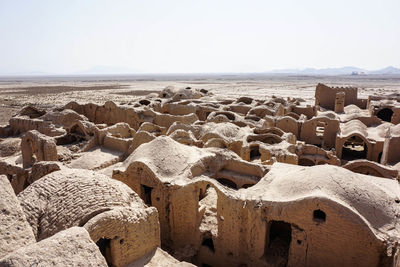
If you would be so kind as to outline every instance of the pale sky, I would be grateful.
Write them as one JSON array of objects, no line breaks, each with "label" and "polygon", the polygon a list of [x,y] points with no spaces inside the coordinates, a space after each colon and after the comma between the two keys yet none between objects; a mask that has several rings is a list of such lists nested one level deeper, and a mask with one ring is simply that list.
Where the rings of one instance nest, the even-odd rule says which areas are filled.
[{"label": "pale sky", "polygon": [[262,72],[274,69],[314,67],[318,68],[352,66],[374,70],[391,65],[400,68],[400,0],[258,0],[239,1],[209,0],[134,0],[129,1],[75,0],[0,0],[0,74],[39,72],[59,74],[71,74],[103,66],[116,72],[147,73],[257,72]]}]

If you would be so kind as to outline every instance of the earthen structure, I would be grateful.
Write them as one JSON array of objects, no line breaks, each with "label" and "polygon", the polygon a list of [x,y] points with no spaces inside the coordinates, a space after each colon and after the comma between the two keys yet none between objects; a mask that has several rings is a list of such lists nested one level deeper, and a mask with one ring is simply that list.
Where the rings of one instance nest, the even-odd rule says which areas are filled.
[{"label": "earthen structure", "polygon": [[122,105],[109,101],[103,104],[73,102],[47,110],[28,105],[10,119],[9,124],[0,127],[0,223],[0,266],[50,265],[135,266],[330,266],[399,266],[400,216],[400,103],[398,98],[390,96],[359,99],[356,88],[339,88],[318,84],[315,93],[315,105],[307,105],[297,98],[266,97],[262,99],[217,97],[203,89],[167,87],[157,94],[134,98]]}]

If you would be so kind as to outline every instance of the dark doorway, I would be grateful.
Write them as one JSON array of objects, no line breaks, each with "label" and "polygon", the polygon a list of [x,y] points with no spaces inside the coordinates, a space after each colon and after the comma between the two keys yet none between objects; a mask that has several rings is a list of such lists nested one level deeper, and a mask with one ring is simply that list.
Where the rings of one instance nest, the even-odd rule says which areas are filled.
[{"label": "dark doorway", "polygon": [[380,163],[381,163],[382,155],[383,152],[380,152],[378,155],[378,157],[377,162]]},{"label": "dark doorway", "polygon": [[342,159],[350,161],[351,160],[362,159],[366,159],[367,157],[367,153],[368,151],[367,146],[363,139],[357,136],[352,136],[346,140],[343,146],[342,155]]},{"label": "dark doorway", "polygon": [[250,147],[250,161],[257,160],[261,158],[261,155],[259,151],[259,146],[258,145]]},{"label": "dark doorway", "polygon": [[202,246],[206,246],[207,247],[213,252],[215,252],[215,249],[212,238],[204,238],[202,242]]},{"label": "dark doorway", "polygon": [[141,187],[142,194],[142,198],[144,201],[146,205],[151,206],[152,206],[152,200],[151,195],[153,188],[142,184]]},{"label": "dark doorway", "polygon": [[384,108],[382,109],[377,113],[377,117],[384,121],[388,122],[392,122],[391,121],[393,114],[393,113],[392,109],[388,108]]},{"label": "dark doorway", "polygon": [[269,230],[267,233],[267,240],[265,250],[266,261],[273,266],[287,266],[289,253],[289,250],[292,237],[291,236],[292,233],[290,224],[283,221],[271,221],[269,224]]},{"label": "dark doorway", "polygon": [[96,242],[97,247],[98,246],[101,253],[104,257],[105,258],[108,265],[108,266],[112,266],[111,250],[111,246],[110,245],[111,239],[101,238]]}]

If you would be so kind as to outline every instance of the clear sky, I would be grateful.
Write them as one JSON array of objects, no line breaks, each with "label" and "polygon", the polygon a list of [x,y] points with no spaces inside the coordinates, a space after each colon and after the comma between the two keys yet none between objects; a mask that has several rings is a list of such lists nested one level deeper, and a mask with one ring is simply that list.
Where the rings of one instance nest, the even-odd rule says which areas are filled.
[{"label": "clear sky", "polygon": [[156,73],[233,72],[261,72],[274,69],[314,67],[318,68],[352,66],[370,69],[377,69],[392,65],[400,68],[400,0],[242,0],[238,1],[210,0],[107,0],[0,0],[0,74],[39,72],[59,74],[70,74],[88,70],[97,71]]}]

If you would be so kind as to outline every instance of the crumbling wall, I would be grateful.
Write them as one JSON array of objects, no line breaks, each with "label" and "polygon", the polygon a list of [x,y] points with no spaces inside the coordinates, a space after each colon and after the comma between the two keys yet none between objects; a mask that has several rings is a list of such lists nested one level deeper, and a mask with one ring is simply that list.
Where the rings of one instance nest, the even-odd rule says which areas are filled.
[{"label": "crumbling wall", "polygon": [[350,88],[336,87],[329,87],[323,84],[319,83],[316,87],[315,94],[315,106],[319,106],[331,110],[335,110],[335,104],[336,94],[340,92],[344,92],[345,96],[344,105],[346,106],[352,104],[364,109],[366,108],[367,100],[365,99],[358,99],[358,89],[349,87]]},{"label": "crumbling wall", "polygon": [[125,266],[143,257],[161,245],[160,240],[160,230],[157,210],[152,207],[147,209],[129,208],[120,208],[104,212],[90,219],[84,226],[89,233],[91,238],[95,243],[99,243],[99,240],[109,240],[109,254],[106,253],[106,260],[108,257],[108,263],[114,266]]},{"label": "crumbling wall", "polygon": [[64,135],[66,131],[65,130],[61,128],[57,128],[49,121],[44,121],[40,119],[33,119],[22,117],[14,117],[9,120],[9,124],[12,130],[13,135],[18,135],[22,133],[24,133],[31,130],[35,130],[39,132],[48,136],[59,136]]},{"label": "crumbling wall", "polygon": [[56,161],[58,160],[56,144],[52,138],[42,134],[35,130],[33,130],[26,133],[23,137],[21,143],[22,156],[23,160],[23,164],[24,168],[31,166],[36,162],[41,161]]},{"label": "crumbling wall", "polygon": [[75,102],[70,102],[63,108],[67,109],[71,109],[82,115],[86,116],[91,122],[98,124],[104,123],[108,125],[115,124],[119,122],[125,122],[129,124],[129,126],[136,130],[138,129],[142,121],[139,117],[139,115],[133,108],[122,106],[116,105],[113,101],[108,101],[103,105],[97,105],[92,103],[81,105]]},{"label": "crumbling wall", "polygon": [[382,159],[381,163],[384,164],[395,164],[399,162],[400,162],[400,136],[390,136],[387,138],[385,138],[382,154]]},{"label": "crumbling wall", "polygon": [[40,242],[34,243],[16,250],[0,260],[0,266],[33,266],[37,265],[46,266],[81,266],[90,264],[94,266],[101,266],[106,267],[107,263],[95,243],[92,242],[87,231],[81,227],[72,227]]},{"label": "crumbling wall", "polygon": [[334,148],[336,140],[336,136],[339,130],[339,126],[340,124],[339,120],[335,119],[331,119],[327,117],[317,117],[306,121],[302,123],[301,128],[299,140],[304,141],[309,144],[319,145],[327,149]]},{"label": "crumbling wall", "polygon": [[18,200],[6,176],[0,174],[0,207],[1,211],[0,216],[0,259],[4,257],[8,254],[18,249],[30,244],[35,243],[35,238],[31,228],[21,208]]},{"label": "crumbling wall", "polygon": [[29,184],[28,180],[29,178],[29,170],[25,169],[20,165],[19,166],[6,161],[0,160],[0,174],[6,175],[11,184],[14,190],[15,194],[17,194],[26,188]]},{"label": "crumbling wall", "polygon": [[300,115],[304,114],[307,118],[308,119],[310,119],[317,115],[317,110],[315,106],[308,105],[306,106],[299,106],[297,105],[292,107],[292,112],[293,112],[298,115]]}]

